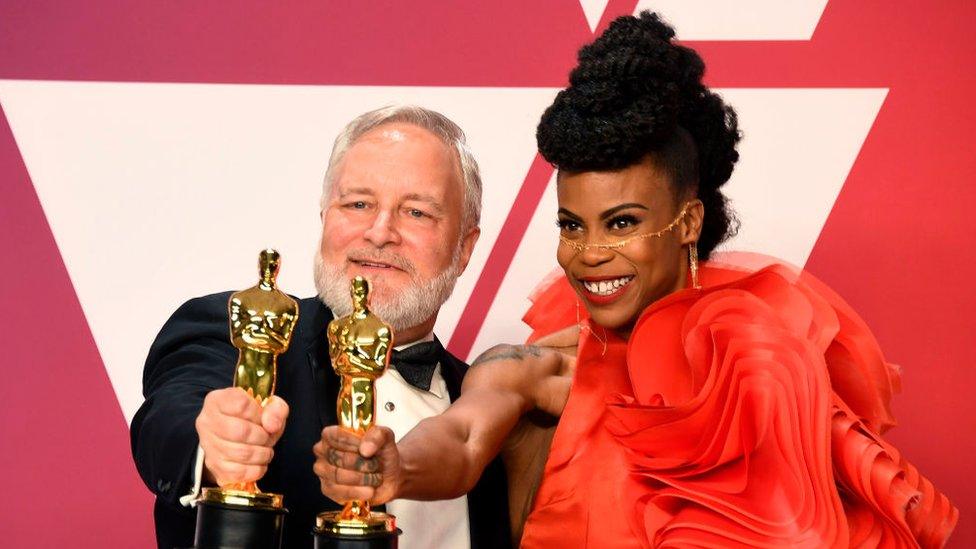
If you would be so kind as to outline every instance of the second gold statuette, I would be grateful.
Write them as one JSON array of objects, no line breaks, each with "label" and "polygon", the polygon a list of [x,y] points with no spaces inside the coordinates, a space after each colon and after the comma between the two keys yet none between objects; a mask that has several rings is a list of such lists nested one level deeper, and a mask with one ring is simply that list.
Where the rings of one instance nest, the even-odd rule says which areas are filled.
[{"label": "second gold statuette", "polygon": [[[375,423],[376,405],[375,380],[383,374],[388,366],[394,343],[393,329],[368,309],[369,283],[360,276],[350,282],[353,310],[349,315],[333,320],[328,327],[329,352],[333,367],[342,380],[337,405],[339,427],[362,436]],[[315,549],[389,549],[397,547],[398,530],[393,515],[371,511],[368,501],[350,501],[339,511],[322,513],[316,518]]]}]

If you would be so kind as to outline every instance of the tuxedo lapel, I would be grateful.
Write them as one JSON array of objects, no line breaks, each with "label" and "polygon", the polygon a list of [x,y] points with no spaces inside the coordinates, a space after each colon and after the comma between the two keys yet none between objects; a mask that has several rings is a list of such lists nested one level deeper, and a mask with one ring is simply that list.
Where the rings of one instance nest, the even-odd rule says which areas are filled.
[{"label": "tuxedo lapel", "polygon": [[332,367],[328,350],[327,327],[333,318],[332,312],[317,299],[303,300],[303,305],[308,305],[302,314],[308,314],[309,321],[305,324],[304,337],[304,343],[306,359],[310,374],[313,380],[315,407],[321,426],[333,425],[337,423],[336,406],[339,390],[339,380]]},{"label": "tuxedo lapel", "polygon": [[467,370],[468,366],[444,349],[439,363],[442,377],[444,379],[451,402],[456,401],[460,395],[462,380]]}]

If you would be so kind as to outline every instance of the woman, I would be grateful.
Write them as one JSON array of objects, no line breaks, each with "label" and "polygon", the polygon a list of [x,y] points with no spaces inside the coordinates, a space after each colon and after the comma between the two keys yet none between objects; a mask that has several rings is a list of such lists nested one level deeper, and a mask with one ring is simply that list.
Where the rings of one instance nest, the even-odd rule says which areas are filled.
[{"label": "woman", "polygon": [[[871,334],[847,305],[816,280],[776,263],[755,271],[709,263],[698,266],[735,227],[720,189],[732,172],[739,137],[735,113],[701,83],[704,65],[696,53],[673,42],[673,31],[654,14],[618,18],[598,40],[581,50],[570,83],[543,116],[537,133],[541,154],[558,168],[559,263],[566,275],[538,292],[526,320],[549,346],[571,346],[575,361],[539,346],[499,346],[479,357],[465,381],[461,398],[444,415],[423,422],[397,445],[389,432],[377,429],[360,443],[331,428],[323,434],[329,448],[318,446],[316,467],[326,494],[335,498],[442,498],[464,493],[515,426],[506,457],[520,464],[545,463],[537,493],[534,480],[516,485],[514,502],[528,501],[531,507],[521,541],[523,547],[940,546],[956,523],[957,511],[879,435],[894,423],[887,405],[898,375],[884,361]],[[547,454],[545,433],[531,419],[541,412],[560,418]],[[364,485],[378,466],[383,482],[376,490]]]}]

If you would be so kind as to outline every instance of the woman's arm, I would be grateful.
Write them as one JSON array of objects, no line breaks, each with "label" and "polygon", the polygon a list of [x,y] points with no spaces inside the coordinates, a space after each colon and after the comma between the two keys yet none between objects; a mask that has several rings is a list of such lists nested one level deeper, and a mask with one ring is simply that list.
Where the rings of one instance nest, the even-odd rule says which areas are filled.
[{"label": "woman's arm", "polygon": [[334,426],[324,429],[322,439],[315,447],[315,472],[320,478],[323,493],[334,500],[365,499],[377,504],[397,498],[427,500],[453,498],[465,493],[475,485],[484,468],[499,451],[502,443],[524,413],[536,408],[558,414],[568,394],[569,378],[559,375],[567,370],[568,358],[559,352],[535,346],[500,345],[489,350],[476,359],[464,380],[461,397],[442,415],[423,420],[397,444],[391,431],[382,427],[373,428],[361,439]]}]

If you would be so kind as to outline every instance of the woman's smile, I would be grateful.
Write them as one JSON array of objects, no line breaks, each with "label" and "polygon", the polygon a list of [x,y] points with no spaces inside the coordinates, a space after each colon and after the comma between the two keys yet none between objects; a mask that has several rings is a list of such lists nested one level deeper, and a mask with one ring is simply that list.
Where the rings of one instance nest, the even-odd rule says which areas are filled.
[{"label": "woman's smile", "polygon": [[594,276],[582,277],[576,278],[582,290],[582,295],[589,301],[595,305],[605,305],[617,301],[626,293],[635,277],[634,275],[613,275],[609,276]]}]

